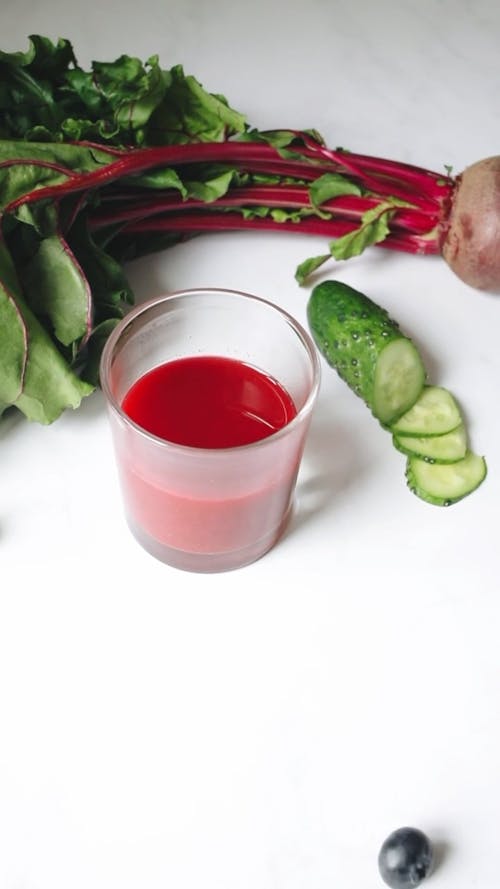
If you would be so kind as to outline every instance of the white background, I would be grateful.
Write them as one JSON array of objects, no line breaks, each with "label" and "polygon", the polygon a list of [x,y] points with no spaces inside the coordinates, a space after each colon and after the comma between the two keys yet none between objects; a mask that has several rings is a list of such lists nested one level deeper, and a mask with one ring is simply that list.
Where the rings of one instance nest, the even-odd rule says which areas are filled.
[{"label": "white background", "polygon": [[[322,388],[300,477],[295,518],[281,543],[261,561],[240,571],[210,576],[181,573],[152,560],[132,539],[124,522],[102,397],[97,394],[47,429],[10,416],[0,423],[0,889],[367,889],[381,885],[376,863],[379,846],[390,831],[406,823],[421,827],[437,845],[438,866],[429,884],[438,889],[495,889],[500,838],[500,599],[498,521],[500,450],[500,299],[466,288],[438,258],[416,258],[374,249],[356,260],[323,270],[319,279],[337,276],[385,306],[422,349],[432,381],[452,389],[467,416],[472,446],[487,457],[490,475],[476,494],[446,510],[416,500],[404,483],[404,460],[361,402],[324,365]],[[262,128],[316,127],[330,144],[455,172],[499,149],[498,58],[500,8],[495,0],[301,0],[122,1],[1,0],[1,49],[26,49],[28,33],[69,37],[82,65],[128,53],[145,58],[157,52],[164,68],[178,63]],[[307,293],[292,277],[298,261],[323,250],[324,242],[295,234],[208,234],[129,268],[138,299],[190,286],[234,287],[274,300],[304,322]]]}]

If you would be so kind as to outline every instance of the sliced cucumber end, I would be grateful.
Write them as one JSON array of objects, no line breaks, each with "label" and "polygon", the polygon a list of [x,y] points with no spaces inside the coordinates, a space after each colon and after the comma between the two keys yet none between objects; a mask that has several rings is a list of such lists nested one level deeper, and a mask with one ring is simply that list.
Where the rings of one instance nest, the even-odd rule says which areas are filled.
[{"label": "sliced cucumber end", "polygon": [[406,477],[408,485],[412,492],[425,501],[433,505],[446,506],[452,505],[476,490],[484,480],[487,474],[487,467],[485,459],[469,450],[463,458],[453,463],[445,464],[432,463],[415,456],[409,457],[407,462]]},{"label": "sliced cucumber end", "polygon": [[424,388],[426,373],[420,354],[414,345],[408,338],[401,337],[390,342],[379,355],[375,371],[373,390],[373,401],[372,410],[375,417],[384,425],[389,425],[410,409],[417,400]]}]

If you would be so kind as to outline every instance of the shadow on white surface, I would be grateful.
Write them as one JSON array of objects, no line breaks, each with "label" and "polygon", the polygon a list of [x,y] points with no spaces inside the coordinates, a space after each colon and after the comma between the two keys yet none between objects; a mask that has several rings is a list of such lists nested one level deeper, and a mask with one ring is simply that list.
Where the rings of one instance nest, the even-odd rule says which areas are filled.
[{"label": "shadow on white surface", "polygon": [[340,495],[343,495],[362,479],[368,467],[368,462],[363,457],[363,451],[352,430],[345,424],[333,417],[318,417],[312,425],[309,435],[303,466],[303,471],[298,481],[296,493],[296,505],[290,522],[284,536],[288,536],[317,516],[327,510],[334,510]]},{"label": "shadow on white surface", "polygon": [[21,412],[14,408],[8,408],[0,418],[0,440],[7,438],[12,431],[26,421]]},{"label": "shadow on white surface", "polygon": [[98,389],[82,400],[81,404],[77,410],[67,410],[64,415],[64,422],[73,426],[86,425],[90,422],[98,420],[105,416],[106,406],[102,390]]},{"label": "shadow on white surface", "polygon": [[433,851],[434,849],[432,868],[430,876],[434,876],[435,873],[441,870],[443,864],[446,864],[453,851],[451,844],[445,840],[439,839],[433,843]]}]

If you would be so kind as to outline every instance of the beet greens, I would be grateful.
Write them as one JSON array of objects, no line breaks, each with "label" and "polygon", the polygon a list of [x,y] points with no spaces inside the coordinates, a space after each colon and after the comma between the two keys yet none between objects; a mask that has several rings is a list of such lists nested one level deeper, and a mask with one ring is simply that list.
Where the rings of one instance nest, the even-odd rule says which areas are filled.
[{"label": "beet greens", "polygon": [[208,93],[179,66],[162,71],[156,56],[144,63],[124,55],[112,63],[94,62],[90,72],[79,68],[69,41],[32,36],[27,53],[0,53],[0,410],[14,404],[30,419],[51,423],[67,406],[74,407],[97,385],[99,355],[106,338],[134,299],[122,267],[129,260],[206,231],[245,229],[288,231],[324,237],[329,242],[326,251],[303,262],[295,273],[300,284],[328,259],[345,260],[375,244],[416,254],[441,254],[457,179],[410,165],[327,147],[316,131],[280,130],[262,133],[250,127],[243,116],[229,107],[225,97]]}]

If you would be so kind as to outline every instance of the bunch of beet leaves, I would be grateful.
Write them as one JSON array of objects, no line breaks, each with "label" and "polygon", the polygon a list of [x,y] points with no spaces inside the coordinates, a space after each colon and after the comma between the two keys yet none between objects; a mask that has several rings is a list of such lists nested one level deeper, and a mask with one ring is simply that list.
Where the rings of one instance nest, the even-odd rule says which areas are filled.
[{"label": "bunch of beet leaves", "polygon": [[[469,226],[467,244],[474,268],[467,276],[460,267],[463,254],[457,201],[468,170],[460,178],[326,146],[317,131],[257,131],[219,95],[209,93],[179,65],[164,71],[155,55],[145,63],[125,55],[112,62],[94,62],[88,72],[79,67],[69,40],[31,36],[27,51],[0,54],[0,412],[14,405],[30,419],[49,424],[67,407],[75,407],[97,385],[99,361],[104,341],[134,300],[123,269],[127,261],[203,232],[236,229],[275,230],[308,233],[328,239],[324,253],[304,261],[295,273],[300,284],[328,259],[348,259],[374,244],[418,254],[442,253],[464,280],[483,289],[496,289],[500,281],[499,232],[495,241],[496,278],[478,254]],[[495,159],[489,159],[491,176],[500,176]]]}]

